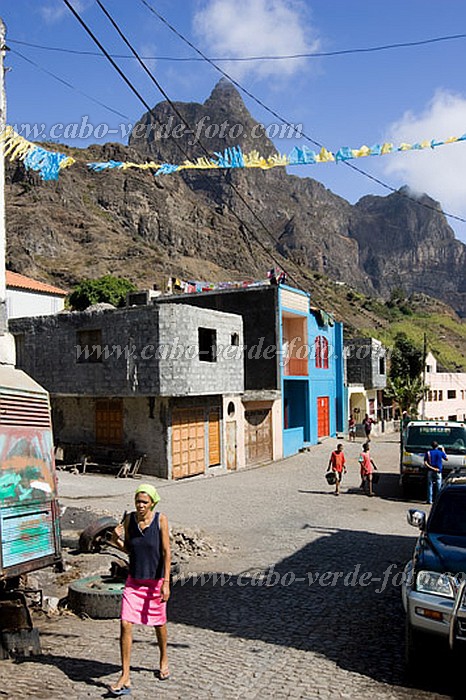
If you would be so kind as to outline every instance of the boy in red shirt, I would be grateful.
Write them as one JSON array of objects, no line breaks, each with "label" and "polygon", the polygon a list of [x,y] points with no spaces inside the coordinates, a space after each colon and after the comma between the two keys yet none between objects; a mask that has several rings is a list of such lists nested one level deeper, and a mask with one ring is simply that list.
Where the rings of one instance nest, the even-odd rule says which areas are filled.
[{"label": "boy in red shirt", "polygon": [[345,456],[343,452],[343,444],[339,443],[336,449],[331,454],[329,460],[327,471],[333,470],[336,478],[335,485],[335,495],[339,496],[340,490],[340,483],[342,478],[342,474],[347,472],[346,465]]}]

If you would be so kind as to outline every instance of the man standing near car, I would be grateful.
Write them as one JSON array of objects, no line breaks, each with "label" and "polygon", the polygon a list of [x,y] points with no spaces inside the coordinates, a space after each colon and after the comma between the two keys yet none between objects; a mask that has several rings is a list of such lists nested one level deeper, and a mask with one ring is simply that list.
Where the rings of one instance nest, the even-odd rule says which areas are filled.
[{"label": "man standing near car", "polygon": [[443,447],[440,448],[437,442],[433,441],[431,444],[432,449],[426,452],[424,456],[424,465],[427,470],[427,503],[432,505],[434,485],[435,483],[435,497],[437,496],[442,485],[442,479],[443,461],[449,461]]}]

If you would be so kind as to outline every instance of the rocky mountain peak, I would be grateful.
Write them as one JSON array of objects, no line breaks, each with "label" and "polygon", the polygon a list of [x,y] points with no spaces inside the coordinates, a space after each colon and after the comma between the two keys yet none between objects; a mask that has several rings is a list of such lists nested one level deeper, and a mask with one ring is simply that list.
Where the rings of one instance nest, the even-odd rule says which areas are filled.
[{"label": "rocky mountain peak", "polygon": [[228,80],[223,76],[214,87],[210,95],[204,103],[204,107],[216,109],[219,106],[226,106],[229,110],[231,118],[233,117],[235,112],[240,112],[246,109],[240,94],[236,87]]},{"label": "rocky mountain peak", "polygon": [[253,118],[246,107],[241,96],[232,83],[223,77],[216,85],[210,95],[203,104],[178,102],[174,103],[175,109],[166,101],[157,104],[149,113],[145,113],[135,125],[129,138],[129,144],[146,157],[162,162],[179,163],[187,158],[193,159],[217,152],[223,152],[227,147],[240,146],[244,152],[256,150],[266,157],[276,152],[274,145],[266,135],[263,126]]},{"label": "rocky mountain peak", "polygon": [[273,144],[248,110],[235,86],[222,78],[204,103],[159,103],[136,123],[129,141],[131,148],[116,143],[90,147],[75,166],[64,171],[57,183],[42,182],[18,163],[7,164],[7,203],[8,266],[16,271],[61,285],[110,273],[130,278],[140,286],[159,281],[169,273],[193,279],[226,280],[250,277],[260,279],[271,265],[271,255],[282,256],[283,265],[306,290],[312,273],[318,278],[328,277],[351,287],[387,298],[394,287],[439,298],[466,317],[466,245],[456,240],[439,204],[429,197],[403,189],[384,197],[368,195],[353,206],[315,180],[287,174],[284,168],[269,170],[190,170],[164,177],[154,177],[150,171],[113,171],[90,174],[83,162],[110,159],[125,161],[149,160],[174,163],[207,155],[199,144],[201,139],[209,155],[239,144],[245,153],[255,149],[264,157],[276,151]]}]

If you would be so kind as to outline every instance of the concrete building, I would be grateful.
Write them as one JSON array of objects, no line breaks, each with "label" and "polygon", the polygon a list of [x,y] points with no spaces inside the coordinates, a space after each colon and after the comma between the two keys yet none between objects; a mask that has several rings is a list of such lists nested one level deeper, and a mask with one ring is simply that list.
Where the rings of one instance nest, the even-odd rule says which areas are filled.
[{"label": "concrete building", "polygon": [[51,392],[55,435],[61,443],[85,443],[89,445],[125,445],[147,456],[142,471],[169,479],[206,473],[215,468],[234,469],[279,459],[344,429],[347,413],[344,399],[342,326],[325,313],[310,307],[310,295],[290,287],[265,284],[257,286],[148,298],[142,294],[143,305],[119,310],[102,308],[47,317],[15,319],[9,323],[16,342],[18,365],[29,372]]},{"label": "concrete building", "polygon": [[187,304],[198,307],[221,310],[240,315],[243,319],[244,337],[244,393],[235,408],[235,414],[231,417],[244,435],[245,463],[250,464],[291,455],[324,437],[335,435],[344,428],[346,417],[343,374],[343,328],[327,314],[311,307],[309,294],[285,285],[264,285],[235,289],[227,289],[161,297],[156,302],[160,304]]},{"label": "concrete building", "polygon": [[21,317],[40,316],[58,313],[64,309],[64,302],[68,293],[56,287],[7,270],[6,273],[6,294],[7,316],[10,319]]},{"label": "concrete building", "polygon": [[426,384],[428,388],[424,402],[420,402],[418,409],[420,416],[424,415],[428,419],[462,421],[466,420],[466,373],[438,371],[437,361],[434,355],[430,352],[426,355]]},{"label": "concrete building", "polygon": [[373,338],[357,337],[345,342],[346,374],[347,387],[348,415],[352,415],[356,421],[358,435],[364,436],[362,421],[366,414],[378,423],[374,426],[374,435],[389,426],[393,418],[391,401],[384,401],[383,389],[385,389],[387,380],[387,356],[386,349],[381,342]]},{"label": "concrete building", "polygon": [[242,348],[243,338],[242,318],[231,314],[185,306],[153,305],[120,310],[102,309],[60,314],[55,316],[11,320],[10,328],[16,339],[18,365],[28,371],[51,392],[55,438],[60,443],[125,446],[147,456],[142,468],[145,473],[170,479],[204,473],[213,467],[226,467],[227,438],[224,431],[223,416],[244,388]]}]

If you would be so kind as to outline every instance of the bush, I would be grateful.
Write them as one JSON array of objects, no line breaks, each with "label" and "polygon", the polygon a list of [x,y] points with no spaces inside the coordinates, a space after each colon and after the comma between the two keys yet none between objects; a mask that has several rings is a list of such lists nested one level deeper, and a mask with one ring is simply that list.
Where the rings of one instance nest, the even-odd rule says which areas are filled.
[{"label": "bush", "polygon": [[102,277],[94,280],[85,280],[78,284],[69,296],[69,304],[72,309],[81,311],[92,305],[99,303],[109,303],[116,307],[120,307],[125,304],[127,292],[136,291],[136,286],[127,279],[115,277],[111,275],[106,275]]}]

